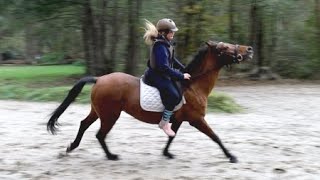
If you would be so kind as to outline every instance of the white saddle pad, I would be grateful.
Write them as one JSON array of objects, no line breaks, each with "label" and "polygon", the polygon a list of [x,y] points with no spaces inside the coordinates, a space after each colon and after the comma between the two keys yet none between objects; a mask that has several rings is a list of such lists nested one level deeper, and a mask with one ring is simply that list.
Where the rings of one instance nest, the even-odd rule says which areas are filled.
[{"label": "white saddle pad", "polygon": [[[147,111],[158,112],[163,112],[165,108],[163,104],[162,103],[159,90],[156,88],[148,85],[143,82],[142,77],[140,80],[140,104],[143,110]],[[174,111],[175,111],[179,110],[182,106],[182,105],[186,103],[185,99],[183,96],[182,99],[180,103],[175,107]]]}]

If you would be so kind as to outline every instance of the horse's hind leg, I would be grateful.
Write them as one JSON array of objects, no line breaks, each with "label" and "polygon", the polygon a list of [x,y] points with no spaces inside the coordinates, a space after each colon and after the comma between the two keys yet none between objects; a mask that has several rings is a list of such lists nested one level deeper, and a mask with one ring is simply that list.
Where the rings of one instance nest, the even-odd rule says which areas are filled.
[{"label": "horse's hind leg", "polygon": [[70,145],[67,149],[67,150],[65,151],[70,152],[79,146],[80,143],[84,133],[90,125],[98,119],[98,117],[96,113],[94,112],[93,108],[91,108],[91,112],[89,114],[85,119],[81,121],[77,136],[76,137],[76,138]]},{"label": "horse's hind leg", "polygon": [[[110,160],[119,160],[118,155],[114,154],[111,153],[108,148],[105,142],[106,135],[107,135],[112,128],[115,123],[119,117],[121,112],[120,107],[119,110],[115,110],[114,106],[112,111],[112,108],[104,108],[107,109],[111,109],[107,112],[102,112],[104,113],[100,115],[101,125],[101,127],[96,136],[103,149],[106,154],[107,158]],[[104,111],[106,111],[105,109]]]},{"label": "horse's hind leg", "polygon": [[213,131],[209,126],[204,119],[199,121],[197,121],[189,124],[191,125],[198,129],[198,130],[202,132],[208,136],[214,141],[218,144],[223,151],[226,156],[228,157],[230,162],[232,163],[236,163],[238,161],[236,157],[229,152],[224,146],[220,139]]}]

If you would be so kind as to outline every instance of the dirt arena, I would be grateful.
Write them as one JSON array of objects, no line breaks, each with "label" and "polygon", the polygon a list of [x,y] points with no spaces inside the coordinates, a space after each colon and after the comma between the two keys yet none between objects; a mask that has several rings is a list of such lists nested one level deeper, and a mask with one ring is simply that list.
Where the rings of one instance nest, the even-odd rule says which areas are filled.
[{"label": "dirt arena", "polygon": [[68,144],[74,140],[81,120],[89,113],[89,105],[72,104],[58,121],[62,124],[57,135],[50,135],[46,130],[46,124],[50,113],[57,107],[59,103],[42,103],[7,101],[0,101],[0,180],[42,179],[46,180],[75,179],[147,180],[154,179],[158,180],[173,179],[183,180],[206,179],[241,179],[245,180],[276,179],[288,179],[315,180],[320,178],[320,84],[284,84],[278,85],[271,84],[263,85],[227,86],[219,87],[214,90],[228,94],[247,109],[244,113],[234,114],[207,114],[206,119],[210,125],[222,140],[227,148],[240,159],[238,164],[230,164],[218,146],[207,137],[191,127],[188,123],[184,123],[171,146],[170,152],[176,155],[176,159],[169,160],[162,156],[162,150],[168,138],[154,125],[146,124],[135,120],[124,112],[106,140],[111,152],[120,155],[121,161],[110,161],[106,159],[104,153],[95,137],[97,131],[99,127],[99,121],[95,122],[87,131],[78,149],[67,155],[65,151]]}]

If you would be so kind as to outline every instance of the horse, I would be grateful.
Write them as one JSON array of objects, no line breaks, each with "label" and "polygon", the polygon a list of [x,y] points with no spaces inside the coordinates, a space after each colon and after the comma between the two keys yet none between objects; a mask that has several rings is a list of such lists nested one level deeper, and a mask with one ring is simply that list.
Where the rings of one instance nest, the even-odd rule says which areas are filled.
[{"label": "horse", "polygon": [[[105,142],[106,135],[108,134],[118,119],[122,111],[126,112],[136,119],[146,123],[157,124],[161,121],[161,112],[150,112],[142,109],[139,102],[140,78],[121,72],[115,72],[113,73],[97,77],[91,76],[81,78],[72,88],[61,104],[55,109],[47,124],[47,130],[55,135],[59,125],[58,120],[60,116],[76,98],[78,96],[85,84],[90,83],[94,84],[91,90],[91,110],[85,119],[81,121],[79,129],[76,138],[67,148],[66,152],[69,153],[78,147],[85,132],[90,125],[98,119],[100,119],[101,126],[96,135],[99,142],[109,160],[119,160],[119,155],[111,153]],[[209,39],[198,51],[191,62],[186,66],[185,71],[191,74],[191,79],[183,83],[183,92],[186,102],[180,109],[175,112],[171,120],[172,124],[172,129],[176,134],[183,121],[187,122],[201,132],[205,134],[220,146],[226,157],[229,158],[229,162],[234,163],[238,161],[236,156],[230,153],[228,149],[224,146],[220,139],[209,126],[204,118],[206,113],[207,101],[208,97],[216,83],[219,72],[224,66],[229,66],[243,61],[252,59],[253,55],[253,48],[250,46],[210,41]],[[163,155],[170,159],[174,158],[174,155],[169,152],[169,148],[175,137],[169,137],[166,145],[163,151]]]}]

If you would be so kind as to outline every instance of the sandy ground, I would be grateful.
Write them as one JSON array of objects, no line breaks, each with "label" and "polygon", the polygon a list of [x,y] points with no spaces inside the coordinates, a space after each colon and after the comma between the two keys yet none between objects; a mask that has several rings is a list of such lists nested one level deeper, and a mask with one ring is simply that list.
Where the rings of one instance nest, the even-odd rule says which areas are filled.
[{"label": "sandy ground", "polygon": [[169,160],[162,156],[162,150],[168,138],[156,126],[140,122],[123,113],[116,125],[107,138],[107,142],[111,151],[120,155],[121,161],[108,161],[95,137],[99,125],[98,121],[88,129],[79,148],[70,154],[66,155],[65,150],[68,144],[75,138],[80,121],[86,116],[89,110],[89,105],[72,105],[61,117],[59,121],[62,125],[57,136],[49,135],[46,130],[46,124],[49,114],[57,107],[58,103],[38,103],[7,101],[0,101],[0,180],[15,179],[109,179],[118,180],[181,179],[273,179],[320,179],[320,86],[311,84],[289,85],[245,86],[226,86],[216,88],[217,91],[222,91],[234,97],[236,101],[246,107],[246,112],[239,114],[208,114],[205,118],[231,152],[238,157],[240,163],[234,164],[229,163],[217,145],[208,138],[187,124],[183,124],[169,151],[176,155],[176,159]]}]

